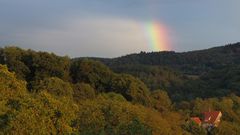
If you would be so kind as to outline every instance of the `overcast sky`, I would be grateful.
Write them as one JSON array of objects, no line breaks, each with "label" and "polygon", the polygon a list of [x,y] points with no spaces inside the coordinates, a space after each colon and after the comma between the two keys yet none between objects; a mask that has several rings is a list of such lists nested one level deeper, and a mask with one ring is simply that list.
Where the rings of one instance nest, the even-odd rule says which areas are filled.
[{"label": "overcast sky", "polygon": [[131,53],[143,51],[152,51],[147,42],[143,27],[147,22],[159,22],[169,29],[168,36],[171,41],[172,50],[177,51],[187,51],[212,47],[240,41],[240,0],[0,0],[0,46],[12,45],[21,47],[53,52],[59,55],[67,55],[73,57],[86,56],[109,57],[115,57]]}]

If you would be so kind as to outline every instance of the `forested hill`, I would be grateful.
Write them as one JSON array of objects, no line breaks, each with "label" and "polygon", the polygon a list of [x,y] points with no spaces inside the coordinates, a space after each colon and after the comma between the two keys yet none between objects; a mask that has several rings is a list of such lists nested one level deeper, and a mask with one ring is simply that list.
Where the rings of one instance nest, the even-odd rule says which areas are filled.
[{"label": "forested hill", "polygon": [[231,93],[236,93],[234,94],[240,95],[240,76],[240,43],[236,43],[234,44],[230,44],[223,46],[202,50],[187,52],[180,53],[172,52],[152,52],[148,53],[142,52],[138,54],[132,54],[116,58],[111,59],[107,59],[95,58],[95,60],[101,61],[110,67],[114,71],[120,73],[126,73],[130,74],[139,78],[152,90],[158,89],[162,89],[166,90],[174,101],[183,100],[181,99],[189,100],[193,99],[197,97],[205,98],[212,97],[221,97]]},{"label": "forested hill", "polygon": [[[209,134],[218,135],[237,135],[240,131],[240,76],[239,53],[239,43],[237,44],[200,51],[184,53],[165,52],[153,53],[145,53],[135,54],[113,59],[105,59],[97,58],[99,61],[83,58],[71,59],[67,57],[58,56],[52,53],[44,52],[37,52],[33,50],[26,50],[16,47],[10,47],[0,48],[0,134],[69,134],[92,135],[173,135],[205,135]],[[207,133],[207,130],[191,121],[191,117],[201,116],[202,112],[210,110],[222,111],[223,116],[219,127],[213,129]],[[104,64],[108,64],[110,68]]]},{"label": "forested hill", "polygon": [[218,69],[227,66],[235,65],[240,64],[240,43],[234,43],[236,44],[231,44],[219,47],[216,47],[208,49],[196,51],[194,51],[179,53],[171,51],[169,52],[149,52],[151,53],[142,52],[138,54],[132,54],[116,58],[110,59],[98,59],[113,69],[118,70],[120,64],[121,65],[152,65],[157,66],[155,65],[166,66],[170,67],[175,70],[177,70],[176,69],[186,74],[194,75],[198,75],[209,71],[213,69]]}]

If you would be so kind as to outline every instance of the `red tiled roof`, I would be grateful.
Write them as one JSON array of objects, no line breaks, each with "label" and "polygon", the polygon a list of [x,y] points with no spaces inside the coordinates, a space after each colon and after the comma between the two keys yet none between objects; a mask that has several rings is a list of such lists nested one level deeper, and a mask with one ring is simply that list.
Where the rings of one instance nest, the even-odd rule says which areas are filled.
[{"label": "red tiled roof", "polygon": [[219,111],[213,111],[209,112],[203,112],[204,118],[204,122],[210,123],[213,124],[216,120],[218,116],[221,112]]},{"label": "red tiled roof", "polygon": [[191,120],[195,122],[197,124],[201,124],[201,121],[199,117],[191,117]]}]

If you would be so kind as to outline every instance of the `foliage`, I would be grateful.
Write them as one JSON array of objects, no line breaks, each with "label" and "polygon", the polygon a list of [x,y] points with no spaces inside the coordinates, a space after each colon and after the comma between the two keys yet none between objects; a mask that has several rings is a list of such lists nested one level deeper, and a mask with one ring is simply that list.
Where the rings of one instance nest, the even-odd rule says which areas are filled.
[{"label": "foliage", "polygon": [[110,93],[103,93],[98,96],[105,99],[108,99],[120,101],[126,101],[126,99],[120,94],[119,94],[112,92],[108,92]]},{"label": "foliage", "polygon": [[119,135],[138,134],[152,134],[156,135],[167,134],[182,133],[181,129],[175,130],[175,131],[170,129],[177,123],[170,123],[162,117],[160,113],[155,111],[151,109],[146,108],[140,105],[133,105],[130,103],[125,101],[113,100],[104,98],[101,96],[94,100],[86,100],[81,102],[79,106],[79,111],[78,116],[79,116],[75,123],[76,128],[79,129],[79,132],[85,134],[96,134],[100,133],[105,134]]},{"label": "foliage", "polygon": [[236,123],[224,121],[220,124],[219,128],[212,132],[213,134],[224,135],[229,134],[234,135],[238,135],[240,131],[240,127],[239,127],[240,125]]},{"label": "foliage", "polygon": [[187,131],[193,135],[207,135],[207,131],[206,130],[195,123],[191,121],[189,121],[183,125],[183,128]]},{"label": "foliage", "polygon": [[81,102],[81,100],[92,99],[94,99],[96,96],[95,90],[88,84],[84,83],[76,83],[78,84],[74,84],[73,89],[73,96],[75,101],[77,102]]},{"label": "foliage", "polygon": [[70,83],[66,82],[64,82],[64,81],[60,79],[55,77],[50,77],[52,78],[46,78],[43,80],[39,82],[40,83],[36,85],[35,88],[36,91],[41,91],[45,90],[49,93],[56,96],[57,97],[68,97],[72,98],[73,94],[73,90]]},{"label": "foliage", "polygon": [[[163,134],[174,134],[183,132],[179,127],[178,130],[171,130],[177,123],[169,123],[167,119],[161,117],[161,113],[149,108],[139,105],[134,105],[124,99],[121,95],[113,93],[101,94],[97,97],[92,99],[86,99],[78,102],[78,105],[74,104],[73,100],[69,100],[68,94],[61,90],[71,91],[68,86],[67,83],[57,78],[47,78],[43,80],[43,82],[38,88],[45,89],[39,91],[36,93],[29,93],[26,88],[26,82],[19,80],[17,80],[14,74],[8,71],[6,66],[1,66],[0,74],[1,82],[1,88],[0,121],[1,129],[2,134],[13,134],[20,133],[27,134],[31,133],[38,134],[62,134],[69,133],[92,134],[123,134],[152,134],[156,135]],[[90,88],[88,84],[76,84],[78,85]]]},{"label": "foliage", "polygon": [[186,76],[185,76],[178,72],[166,67],[156,66],[149,65],[133,64],[124,64],[120,65],[112,66],[111,69],[116,72],[130,74],[137,77],[143,81],[151,90],[160,89],[171,89],[172,87],[176,87],[183,84],[185,79],[187,79]]},{"label": "foliage", "polygon": [[170,98],[169,98],[167,93],[165,91],[159,90],[155,90],[157,91],[153,91],[151,94],[152,104],[154,108],[161,112],[166,111],[171,109],[171,103],[172,105]]},{"label": "foliage", "polygon": [[110,69],[101,63],[96,61],[86,59],[82,59],[84,60],[74,61],[73,62],[71,66],[71,76],[73,80],[74,83],[80,82],[84,82],[89,84],[94,88],[101,92],[102,92],[109,89],[110,86],[109,86],[111,79],[112,76],[114,75],[112,71],[110,71]]},{"label": "foliage", "polygon": [[[182,72],[186,74],[195,75],[200,75],[205,72],[218,69],[227,65],[233,65],[240,64],[239,55],[240,57],[240,43],[234,43],[236,44],[231,44],[224,46],[207,49],[203,50],[195,51],[188,52],[178,53],[172,51],[154,52],[148,52],[150,53],[143,52],[136,54],[132,54],[116,58],[110,59],[97,59],[103,62],[107,65],[114,68],[114,67],[118,67],[120,65],[132,65],[133,68],[135,64],[136,65],[154,65],[171,67],[171,68]],[[126,69],[121,70],[122,71]]]},{"label": "foliage", "polygon": [[204,98],[217,97],[222,97],[232,93],[234,93],[240,96],[240,82],[239,74],[240,56],[240,43],[237,43],[203,50],[180,53],[172,52],[142,52],[138,54],[132,54],[116,58],[110,59],[102,59],[98,58],[97,60],[101,61],[110,67],[114,71],[121,73],[127,73],[135,76],[140,78],[151,90],[160,89],[166,89],[172,100],[173,100],[178,102],[182,100],[192,100],[198,97]]},{"label": "foliage", "polygon": [[115,76],[116,77],[112,80],[111,85],[112,91],[122,94],[128,101],[131,101],[136,103],[140,103],[144,105],[148,105],[150,104],[149,91],[145,84],[138,79],[133,77],[133,76],[125,74],[122,74]]},{"label": "foliage", "polygon": [[[134,54],[112,59],[90,58],[71,59],[67,57],[60,57],[52,53],[42,52],[38,52],[31,50],[25,50],[15,47],[10,47],[0,48],[0,134],[72,134],[91,135],[95,134],[108,135],[130,135],[201,134],[206,134],[206,130],[193,123],[189,122],[188,118],[198,116],[201,118],[202,112],[212,110],[221,111],[223,115],[219,127],[213,129],[209,134],[238,134],[240,131],[240,80],[239,76],[240,66],[240,43],[235,44],[204,50],[183,53],[167,52],[158,52]],[[108,67],[102,63],[108,64]]]},{"label": "foliage", "polygon": [[112,72],[109,68],[97,61],[96,61],[85,59],[81,60],[74,61],[71,67],[71,75],[73,79],[73,82],[80,83],[82,82],[90,84],[96,91],[97,93],[104,92],[114,92],[122,94],[128,101],[131,101],[145,105],[149,105],[150,102],[149,97],[149,91],[145,84],[143,82],[136,78],[130,75],[124,74],[116,74]]},{"label": "foliage", "polygon": [[5,64],[9,67],[10,71],[14,71],[19,79],[24,79],[29,82],[29,88],[33,88],[31,84],[35,82],[43,79],[47,77],[59,77],[59,78],[67,81],[70,79],[69,77],[70,59],[67,57],[59,57],[52,53],[41,52],[37,52],[30,50],[23,50],[19,48],[15,47],[7,47],[5,48],[0,50],[0,64]]},{"label": "foliage", "polygon": [[67,133],[71,133],[74,129],[70,125],[75,116],[74,109],[77,106],[74,103],[65,98],[56,99],[48,93],[42,92],[36,95],[29,94],[26,88],[26,82],[16,79],[15,75],[7,70],[6,66],[0,65],[0,91],[1,89],[0,96],[0,116],[1,134],[48,134]]}]

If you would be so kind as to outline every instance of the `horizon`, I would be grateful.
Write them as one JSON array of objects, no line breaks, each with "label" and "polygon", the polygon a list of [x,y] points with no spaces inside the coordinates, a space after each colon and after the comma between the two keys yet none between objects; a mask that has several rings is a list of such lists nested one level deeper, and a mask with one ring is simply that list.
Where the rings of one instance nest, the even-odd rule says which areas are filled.
[{"label": "horizon", "polygon": [[42,50],[37,50],[29,48],[23,48],[16,46],[13,45],[5,46],[2,48],[7,47],[15,47],[25,50],[32,50],[38,52],[43,52],[52,53],[58,56],[65,57],[65,56],[71,58],[69,59],[82,58],[96,58],[111,59],[118,58],[130,55],[144,53],[155,53],[168,52],[181,53],[185,53],[197,51],[201,51],[215,48],[227,46],[232,45],[239,44],[240,42],[237,42],[233,43],[223,44],[216,46],[214,46],[206,48],[193,50],[187,51],[176,51],[172,50],[158,51],[145,51],[135,52],[124,54],[114,57],[106,57],[90,56],[77,56],[71,57],[71,56],[67,54],[63,55],[58,54],[54,52]]},{"label": "horizon", "polygon": [[82,0],[78,1],[73,0],[69,1],[65,0],[57,1],[38,0],[32,1],[28,0],[16,1],[0,0],[0,15],[1,19],[0,26],[1,30],[0,35],[0,47],[12,45],[26,49],[51,52],[62,56],[67,55],[71,57],[96,57],[113,58],[129,54],[142,52],[149,52],[167,51],[184,52],[206,49],[231,43],[235,43],[239,41],[240,27],[239,25],[240,21],[238,13],[240,10],[238,7],[240,1],[235,0],[225,1],[191,1],[187,0],[181,1],[152,0],[148,1],[143,0],[123,1],[107,1],[109,0],[99,1],[95,0],[91,1]]}]

